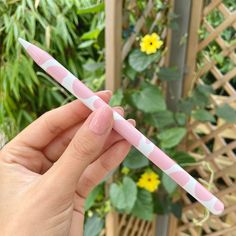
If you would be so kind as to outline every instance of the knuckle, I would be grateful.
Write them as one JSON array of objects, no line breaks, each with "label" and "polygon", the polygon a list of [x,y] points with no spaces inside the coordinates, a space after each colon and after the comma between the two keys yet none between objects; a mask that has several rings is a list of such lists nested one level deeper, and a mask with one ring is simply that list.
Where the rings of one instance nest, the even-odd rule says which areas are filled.
[{"label": "knuckle", "polygon": [[95,145],[90,141],[89,141],[85,138],[79,137],[81,138],[78,138],[74,139],[72,143],[73,147],[77,154],[78,154],[79,158],[86,158],[95,156],[96,154],[97,149]]},{"label": "knuckle", "polygon": [[75,199],[74,210],[75,212],[83,217],[84,217],[84,213],[85,211],[84,207],[85,201],[86,199],[78,193],[76,191]]},{"label": "knuckle", "polygon": [[69,144],[72,140],[72,138],[70,137],[64,137],[61,142],[63,148],[67,148]]},{"label": "knuckle", "polygon": [[[111,171],[112,167],[112,162],[111,164],[109,160],[104,161],[106,160],[100,159],[99,158],[100,165],[102,169],[106,172],[107,172]],[[109,159],[111,160],[114,158]]]},{"label": "knuckle", "polygon": [[86,175],[84,175],[83,178],[83,183],[82,184],[85,188],[85,189],[89,190],[95,186],[97,184],[95,180],[91,178],[93,177]]},{"label": "knuckle", "polygon": [[49,117],[51,117],[50,113],[51,114],[50,112],[48,112],[44,113],[41,117],[41,119],[45,126],[49,131],[50,133],[54,135],[54,134],[58,134],[62,132],[63,130],[61,126],[55,122]]}]

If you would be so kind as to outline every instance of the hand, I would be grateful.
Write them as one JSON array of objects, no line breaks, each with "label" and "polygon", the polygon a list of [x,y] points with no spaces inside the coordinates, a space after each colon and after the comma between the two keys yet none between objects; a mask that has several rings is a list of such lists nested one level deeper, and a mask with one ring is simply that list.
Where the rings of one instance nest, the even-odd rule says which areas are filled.
[{"label": "hand", "polygon": [[[112,129],[113,121],[111,108],[107,107],[100,108],[92,113],[80,101],[76,100],[64,106],[58,108],[46,113],[30,125],[19,134],[0,151],[0,223],[1,235],[8,236],[38,236],[83,235],[83,230],[84,212],[83,208],[85,200],[87,196],[94,186],[98,184],[111,170],[120,164],[127,154],[130,148],[130,144],[126,141]],[[111,96],[110,90],[97,93],[104,101],[108,102]],[[123,109],[118,107],[115,110],[123,116]],[[134,124],[134,120],[129,120],[130,123]]]}]

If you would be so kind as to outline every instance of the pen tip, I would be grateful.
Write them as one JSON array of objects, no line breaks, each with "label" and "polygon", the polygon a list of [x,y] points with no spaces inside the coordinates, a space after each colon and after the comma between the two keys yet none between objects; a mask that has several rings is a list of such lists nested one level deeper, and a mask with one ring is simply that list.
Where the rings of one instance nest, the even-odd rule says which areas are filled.
[{"label": "pen tip", "polygon": [[25,40],[21,38],[18,38],[18,40],[22,46],[26,49],[29,47],[30,43]]}]

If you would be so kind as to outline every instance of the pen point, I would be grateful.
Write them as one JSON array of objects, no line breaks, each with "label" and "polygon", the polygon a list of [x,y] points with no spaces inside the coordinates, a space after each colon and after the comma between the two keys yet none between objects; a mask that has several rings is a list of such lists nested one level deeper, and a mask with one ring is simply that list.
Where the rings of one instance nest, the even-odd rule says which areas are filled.
[{"label": "pen point", "polygon": [[25,40],[21,38],[18,38],[18,40],[22,46],[26,49],[30,46],[30,43]]}]

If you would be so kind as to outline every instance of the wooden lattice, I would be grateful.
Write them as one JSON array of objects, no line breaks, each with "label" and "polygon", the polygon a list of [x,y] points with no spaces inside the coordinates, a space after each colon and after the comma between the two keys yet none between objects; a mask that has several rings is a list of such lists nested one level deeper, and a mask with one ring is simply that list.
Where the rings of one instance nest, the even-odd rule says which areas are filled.
[{"label": "wooden lattice", "polygon": [[156,228],[156,217],[153,218],[153,221],[149,221],[143,220],[133,216],[125,214],[120,214],[116,212],[112,212],[108,217],[109,224],[107,224],[105,229],[101,232],[100,236],[155,236]]},{"label": "wooden lattice", "polygon": [[153,222],[141,220],[135,217],[131,217],[128,215],[119,215],[118,218],[118,224],[119,226],[118,231],[118,235],[127,236],[151,236],[155,235],[155,227],[156,223],[155,221]]},{"label": "wooden lattice", "polygon": [[[137,13],[137,17],[136,22],[128,38],[123,40],[122,50],[121,57],[121,61],[124,61],[133,47],[133,45],[138,43],[137,38],[140,34],[146,34],[151,33],[159,22],[166,22],[166,26],[168,20],[167,18],[169,9],[162,11],[156,12],[155,7],[155,0],[146,0],[147,3],[143,12],[139,12],[137,6],[137,0],[128,0],[123,2],[123,6],[127,10],[123,9],[123,30],[127,30],[127,22],[125,22],[127,15],[131,9]],[[156,216],[153,221],[147,221],[139,219],[130,215],[123,214],[119,214],[115,212],[112,212],[107,215],[106,220],[106,225],[100,236],[155,236]],[[106,59],[109,62],[106,64],[107,76],[107,80],[112,80],[111,82],[107,81],[108,86],[106,87],[107,89],[116,90],[119,83],[112,81],[116,79],[121,75],[115,76],[110,76],[107,74],[116,74],[119,69],[117,66],[108,66],[114,61],[110,57],[114,58],[120,57],[120,53],[117,53],[117,45],[114,46],[114,42],[110,42],[110,38],[106,43],[107,50],[110,50],[109,54]],[[162,29],[159,33],[162,39],[168,47],[170,43],[170,33],[167,26]],[[158,63],[158,67],[162,67],[167,64],[169,54],[167,52],[163,57]],[[114,0],[106,0],[106,5],[109,1],[109,3],[113,8],[117,10],[116,4],[120,1]],[[113,14],[112,22],[109,22],[109,24],[115,26],[114,33],[114,38],[118,36],[115,35],[116,27],[115,22],[119,20]],[[153,22],[149,29],[146,24],[146,18],[150,16],[153,20]],[[157,76],[155,73],[151,79],[154,84],[157,80]],[[166,5],[171,4],[174,0],[164,0]],[[110,11],[111,7],[107,6],[107,11]],[[118,17],[121,17],[121,14],[116,13]]]},{"label": "wooden lattice", "polygon": [[[203,235],[213,236],[222,235],[231,236],[236,235],[236,186],[235,182],[236,174],[236,125],[228,123],[218,118],[215,123],[200,123],[194,120],[190,122],[188,137],[185,144],[185,149],[194,156],[199,162],[206,161],[210,164],[215,173],[214,178],[214,182],[212,190],[225,204],[225,212],[219,217],[211,215],[209,219],[201,228],[193,224],[193,219],[203,217],[204,211],[203,207],[187,194],[183,190],[182,195],[182,199],[184,206],[182,219],[178,221],[175,217],[170,216],[168,235],[171,236],[179,235],[183,236],[188,235],[198,236]],[[216,93],[211,96],[211,102],[212,112],[214,115],[216,107],[223,104],[228,104],[236,109],[236,93],[235,89],[236,79],[236,57],[235,52],[236,44],[228,41],[221,34],[230,28],[236,31],[236,14],[235,7],[229,4],[230,0],[192,0],[192,10],[188,38],[188,45],[186,65],[187,66],[185,83],[183,85],[185,96],[189,92],[196,83],[203,83],[207,81],[211,84]],[[155,235],[154,230],[155,223],[143,221],[127,215],[120,215],[114,212],[108,215],[106,222],[106,227],[101,235],[103,236],[140,235],[144,236]],[[153,1],[149,0],[146,8],[141,17],[138,19],[133,32],[124,44],[121,57],[123,61],[135,42],[136,37],[140,31],[149,32],[144,26],[146,16],[152,14]],[[221,70],[218,59],[209,53],[209,47],[213,44],[220,51],[219,56],[227,59],[233,65],[226,71]],[[189,172],[196,178],[209,180],[210,176],[209,170],[204,166],[200,164],[197,166],[189,168]],[[213,24],[208,20],[208,16],[214,11],[221,16],[222,21],[217,24]],[[200,27],[205,33],[204,37],[199,40],[198,31]],[[159,12],[156,16],[155,22],[159,20],[163,17],[163,13]],[[160,62],[160,66],[167,65],[168,60],[164,59]],[[164,39],[167,35],[167,29],[164,29],[162,35]],[[197,66],[197,58],[201,57],[199,65],[201,66]],[[167,46],[169,46],[169,41],[170,37],[167,37]],[[136,1],[131,0],[130,3],[135,5]],[[117,53],[114,49],[113,56]],[[157,78],[153,78],[154,83]],[[115,89],[114,85],[111,89]]]},{"label": "wooden lattice", "polygon": [[[217,236],[221,235],[228,236],[236,236],[236,124],[228,123],[218,118],[215,123],[202,123],[192,120],[189,129],[189,133],[185,148],[200,162],[207,161],[211,166],[215,173],[214,177],[213,192],[225,203],[225,210],[223,214],[218,217],[211,215],[207,222],[201,227],[193,225],[193,218],[199,218],[203,217],[203,207],[193,199],[185,192],[182,192],[182,198],[184,205],[182,219],[176,223],[176,228],[172,227],[171,236],[178,235],[191,235],[198,236],[202,235],[213,236]],[[221,34],[230,28],[234,33],[234,40],[236,31],[236,12],[235,7],[230,7],[226,3],[230,1],[216,0],[209,1],[197,0],[193,4],[195,8],[192,13],[193,16],[198,7],[203,7],[200,11],[201,17],[197,17],[191,22],[192,28],[189,37],[192,39],[189,44],[189,59],[188,64],[195,64],[194,71],[189,71],[185,85],[186,95],[194,84],[207,82],[212,86],[216,94],[211,96],[211,101],[212,113],[215,114],[215,108],[223,104],[228,104],[236,109],[236,56],[235,52],[236,42],[230,42]],[[209,45],[214,45],[220,51],[219,54],[232,65],[228,69],[223,71],[215,57],[208,53]],[[189,171],[194,177],[209,180],[210,174],[206,167],[201,164],[197,166],[189,168]],[[207,18],[214,10],[216,14],[221,16],[222,21],[217,25],[211,25]],[[206,31],[205,37],[201,40],[197,39],[198,36],[197,31],[200,24],[202,29]],[[201,55],[201,65],[197,66],[195,62],[198,55]],[[199,18],[199,24],[195,21]],[[175,220],[172,217],[172,225]],[[196,49],[195,53],[192,49]]]}]

